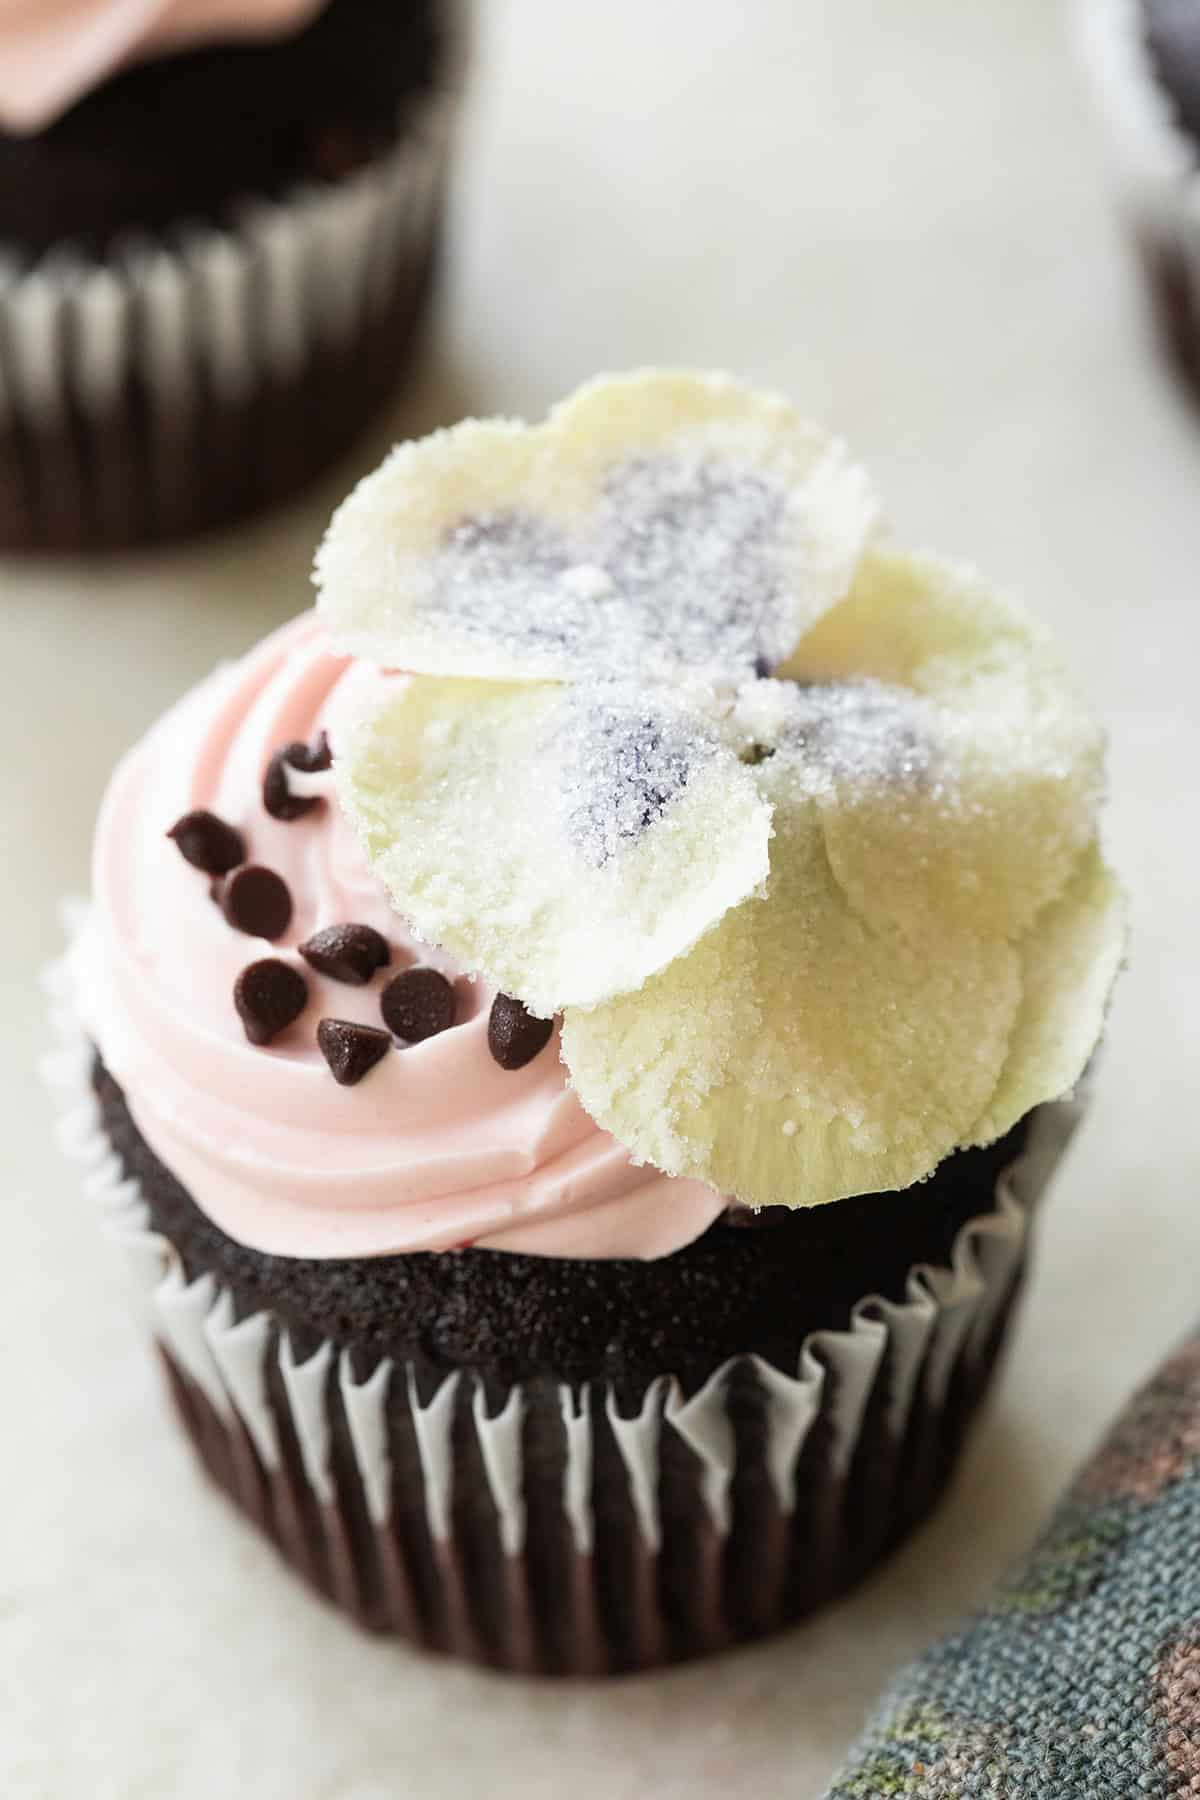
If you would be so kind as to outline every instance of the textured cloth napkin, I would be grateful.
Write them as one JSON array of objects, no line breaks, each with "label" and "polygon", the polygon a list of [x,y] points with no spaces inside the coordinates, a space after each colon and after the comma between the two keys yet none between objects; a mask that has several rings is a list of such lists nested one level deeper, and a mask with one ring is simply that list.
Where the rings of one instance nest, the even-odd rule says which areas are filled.
[{"label": "textured cloth napkin", "polygon": [[998,1588],[982,1616],[934,1648],[906,1671],[879,1710],[825,1800],[976,1800],[1134,1800],[1200,1796],[1200,1327],[1134,1398],[1065,1497],[1032,1554]]}]

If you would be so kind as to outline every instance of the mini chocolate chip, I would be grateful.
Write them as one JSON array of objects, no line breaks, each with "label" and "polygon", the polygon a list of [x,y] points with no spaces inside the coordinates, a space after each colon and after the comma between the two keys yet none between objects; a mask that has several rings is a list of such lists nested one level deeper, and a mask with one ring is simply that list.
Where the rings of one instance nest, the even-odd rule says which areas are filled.
[{"label": "mini chocolate chip", "polygon": [[434,968],[413,967],[395,976],[384,988],[380,1001],[381,1012],[385,1023],[393,1034],[409,1043],[417,1043],[447,1030],[454,1024],[457,1010],[457,996],[451,983]]},{"label": "mini chocolate chip", "polygon": [[263,778],[263,802],[266,810],[273,817],[286,822],[295,821],[323,803],[319,796],[293,795],[290,791],[287,772],[289,767],[301,773],[321,773],[331,768],[332,756],[327,736],[323,731],[314,746],[310,746],[301,741],[294,741],[284,746],[271,757]]},{"label": "mini chocolate chip", "polygon": [[314,744],[294,743],[288,747],[287,761],[298,771],[309,774],[327,772],[332,766],[332,752],[327,733],[323,729]]},{"label": "mini chocolate chip", "polygon": [[286,932],[292,916],[292,899],[286,883],[276,872],[262,865],[248,864],[236,870],[225,883],[221,891],[220,902],[225,918],[231,926],[250,935],[276,940]]},{"label": "mini chocolate chip", "polygon": [[488,1047],[495,1061],[505,1070],[518,1070],[535,1058],[545,1046],[553,1032],[553,1020],[544,1020],[531,1015],[519,1000],[500,992],[493,1001],[488,1026]]},{"label": "mini chocolate chip", "polygon": [[314,969],[332,979],[353,985],[366,985],[376,972],[390,961],[390,948],[385,938],[372,927],[351,923],[327,927],[317,932],[299,947],[300,953]]},{"label": "mini chocolate chip", "polygon": [[264,807],[271,816],[281,821],[292,822],[314,809],[320,802],[317,796],[294,796],[290,792],[285,765],[286,751],[278,751],[271,757],[264,775],[262,793]]},{"label": "mini chocolate chip", "polygon": [[240,972],[234,987],[234,1003],[250,1043],[260,1046],[265,1045],[299,1018],[307,1003],[308,985],[303,975],[291,965],[276,958],[264,958],[249,965]]},{"label": "mini chocolate chip", "polygon": [[210,811],[201,809],[184,814],[166,835],[174,841],[187,862],[202,872],[212,875],[223,875],[245,861],[246,847],[242,834]]},{"label": "mini chocolate chip", "polygon": [[354,1022],[324,1017],[318,1024],[317,1035],[318,1045],[335,1079],[340,1085],[351,1086],[357,1084],[380,1060],[391,1046],[391,1037],[386,1031]]}]

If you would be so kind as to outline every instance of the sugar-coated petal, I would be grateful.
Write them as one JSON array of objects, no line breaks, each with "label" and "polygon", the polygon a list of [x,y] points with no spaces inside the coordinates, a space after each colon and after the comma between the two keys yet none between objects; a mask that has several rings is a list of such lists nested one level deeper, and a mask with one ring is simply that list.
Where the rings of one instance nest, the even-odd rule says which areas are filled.
[{"label": "sugar-coated petal", "polygon": [[1095,842],[1087,847],[1065,892],[1044,911],[1021,946],[1022,998],[1009,1051],[997,1091],[973,1135],[980,1144],[996,1140],[1037,1103],[1067,1093],[1079,1079],[1101,1035],[1110,994],[1127,948],[1127,922],[1124,895]]},{"label": "sugar-coated petal", "polygon": [[639,1158],[752,1205],[811,1204],[912,1184],[960,1145],[999,1137],[1024,1111],[1071,1086],[1093,1048],[1125,940],[1121,897],[1094,844],[1104,742],[1042,631],[961,569],[877,546],[871,492],[842,449],[777,400],[719,376],[652,371],[590,383],[536,425],[472,421],[399,450],[339,510],[317,561],[322,606],[335,639],[385,697],[335,736],[340,794],[401,914],[535,1016],[563,1013],[562,1052],[585,1108]]},{"label": "sugar-coated petal", "polygon": [[377,680],[385,695],[339,741],[339,792],[375,871],[413,927],[545,1018],[567,1005],[589,1006],[638,987],[761,885],[767,873],[771,807],[703,711],[706,694],[609,682],[591,686],[521,685],[430,678]]},{"label": "sugar-coated petal", "polygon": [[398,449],[340,507],[316,561],[322,608],[339,648],[386,665],[422,673],[506,680],[563,680],[618,670],[666,678],[680,668],[737,676],[782,662],[808,627],[846,591],[877,514],[867,480],[838,443],[802,420],[786,403],[720,376],[648,371],[589,383],[534,428],[507,421],[469,421]]},{"label": "sugar-coated petal", "polygon": [[584,1107],[637,1156],[670,1173],[695,1177],[749,1205],[814,1205],[857,1193],[903,1187],[927,1174],[970,1133],[997,1087],[1020,997],[1018,955],[1006,942],[948,928],[929,931],[918,945],[892,927],[866,924],[848,903],[827,861],[819,806],[796,785],[789,770],[767,764],[777,800],[768,892],[731,910],[718,927],[634,993],[585,1012],[570,1008],[563,1017],[562,1052]]},{"label": "sugar-coated petal", "polygon": [[[776,666],[790,654],[806,629],[848,590],[859,559],[876,529],[879,507],[868,479],[840,441],[806,419],[780,396],[748,387],[729,376],[685,370],[644,370],[623,377],[597,377],[559,405],[548,420],[575,466],[587,469],[592,488],[603,495],[597,532],[620,591],[629,598],[628,620],[663,666],[673,662],[731,679],[739,672]],[[623,668],[628,646],[619,640],[613,645]]]},{"label": "sugar-coated petal", "polygon": [[972,577],[936,559],[872,550],[864,559],[852,591],[808,632],[785,671],[795,679],[816,683],[870,680],[913,695],[911,731],[902,726],[893,733],[898,768],[909,745],[907,776],[864,781],[854,765],[833,766],[820,798],[830,858],[837,879],[864,917],[919,933],[934,915],[948,927],[1002,933],[1014,941],[1063,889],[1092,833],[1102,781],[1103,736],[1076,695],[1048,639],[1018,611],[992,596]]},{"label": "sugar-coated petal", "polygon": [[547,453],[544,437],[517,421],[471,420],[400,445],[339,507],[316,557],[319,605],[338,648],[384,665],[425,673],[498,679],[563,678],[575,672],[576,661],[569,634],[585,617],[587,597],[562,579],[572,565],[563,527],[582,516],[590,497],[583,477]]}]

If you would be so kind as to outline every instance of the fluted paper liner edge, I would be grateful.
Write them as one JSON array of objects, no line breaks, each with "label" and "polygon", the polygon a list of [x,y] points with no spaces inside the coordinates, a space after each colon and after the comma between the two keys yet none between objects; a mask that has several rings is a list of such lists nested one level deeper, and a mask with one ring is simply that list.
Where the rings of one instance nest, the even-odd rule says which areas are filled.
[{"label": "fluted paper liner edge", "polygon": [[[1022,1153],[998,1179],[994,1207],[960,1229],[948,1267],[914,1266],[901,1302],[867,1295],[853,1308],[849,1329],[818,1331],[805,1341],[794,1372],[784,1372],[752,1354],[730,1358],[690,1397],[672,1375],[653,1380],[633,1413],[620,1409],[610,1387],[598,1396],[563,1386],[559,1391],[564,1449],[561,1507],[575,1550],[586,1557],[593,1548],[592,1467],[600,1408],[620,1453],[638,1538],[651,1557],[663,1546],[658,1480],[666,1439],[677,1436],[697,1460],[699,1492],[718,1543],[729,1534],[737,1449],[726,1393],[738,1368],[752,1368],[765,1398],[765,1460],[775,1501],[785,1517],[794,1509],[796,1465],[818,1420],[824,1435],[824,1457],[834,1483],[851,1468],[877,1370],[888,1353],[887,1428],[901,1440],[917,1408],[939,1407],[962,1357],[985,1358],[1020,1272],[1031,1215],[1079,1119],[1083,1099],[1071,1098],[1037,1109]],[[127,1179],[103,1126],[92,1079],[94,1053],[76,1014],[71,971],[64,957],[45,976],[57,1046],[45,1060],[44,1075],[59,1104],[61,1146],[85,1169],[84,1187],[127,1256],[151,1330],[168,1357],[228,1430],[243,1429],[267,1472],[280,1467],[280,1390],[310,1490],[324,1510],[336,1504],[328,1391],[332,1370],[363,1502],[374,1528],[386,1529],[394,1501],[387,1408],[403,1398],[418,1452],[425,1521],[435,1553],[451,1541],[454,1456],[451,1437],[461,1382],[471,1383],[470,1414],[504,1555],[516,1560],[526,1544],[522,1427],[528,1395],[515,1385],[499,1410],[489,1410],[482,1385],[469,1374],[452,1373],[422,1399],[413,1369],[382,1361],[361,1381],[348,1354],[327,1341],[301,1361],[268,1312],[237,1319],[232,1298],[209,1273],[189,1282],[169,1240],[151,1230],[137,1180]]]}]

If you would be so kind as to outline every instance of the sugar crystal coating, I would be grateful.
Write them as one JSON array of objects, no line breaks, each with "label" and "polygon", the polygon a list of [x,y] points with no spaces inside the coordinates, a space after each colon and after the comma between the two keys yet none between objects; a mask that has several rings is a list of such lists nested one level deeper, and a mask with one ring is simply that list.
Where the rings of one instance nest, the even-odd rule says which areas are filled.
[{"label": "sugar crystal coating", "polygon": [[401,912],[535,1017],[562,1015],[562,1055],[585,1108],[642,1160],[702,1180],[750,1206],[812,1204],[917,1181],[958,1145],[998,1137],[1025,1109],[1070,1087],[1093,1048],[1124,942],[1123,904],[1094,841],[1104,743],[1044,634],[960,569],[875,545],[869,491],[842,453],[780,403],[713,378],[661,373],[590,385],[535,428],[473,423],[398,452],[339,513],[319,560],[323,606],[344,648],[419,673],[382,687],[346,736],[338,777],[342,801]]},{"label": "sugar crystal coating", "polygon": [[467,516],[452,525],[430,559],[428,586],[413,610],[431,613],[485,650],[491,644],[513,658],[569,655],[576,666],[609,669],[681,663],[731,673],[778,661],[794,644],[785,567],[786,492],[781,482],[712,453],[690,456],[648,453],[611,468],[590,517],[568,529],[515,509]]},{"label": "sugar crystal coating", "polygon": [[661,820],[688,784],[689,774],[713,753],[713,739],[703,733],[703,721],[683,720],[653,708],[643,689],[634,684],[614,682],[570,689],[560,745],[553,746],[566,818],[566,834],[587,863],[598,869]]},{"label": "sugar crystal coating", "polygon": [[853,593],[817,625],[786,666],[793,674],[740,689],[733,714],[742,741],[768,752],[752,764],[775,824],[766,902],[749,901],[637,993],[564,1017],[563,1054],[588,1112],[642,1157],[671,1173],[700,1176],[751,1204],[806,1204],[911,1184],[961,1143],[994,1141],[1037,1101],[1062,1094],[1078,1079],[1096,1041],[1125,942],[1122,898],[1093,841],[1100,743],[1038,633],[948,565],[889,552],[868,555]]},{"label": "sugar crystal coating", "polygon": [[1047,1094],[1059,1094],[1071,1088],[1084,1070],[1103,1029],[1109,997],[1125,953],[1125,903],[1118,883],[1105,864],[1095,841],[1085,851],[1064,892],[1045,909],[1035,930],[1021,943],[1022,997],[999,1082],[984,1116],[976,1121],[971,1140],[985,1145],[1000,1136]]},{"label": "sugar crystal coating", "polygon": [[597,516],[598,565],[607,571],[633,628],[647,620],[674,660],[687,667],[716,669],[729,676],[784,657],[794,642],[786,590],[787,493],[783,482],[727,459],[701,452],[644,454],[613,466]]},{"label": "sugar crystal coating", "polygon": [[1012,939],[1032,926],[1041,910],[1065,887],[1092,838],[1103,785],[1103,736],[1074,691],[1055,647],[1028,616],[988,592],[974,575],[937,559],[886,550],[867,554],[851,592],[806,634],[785,669],[800,680],[822,683],[869,675],[908,697],[933,762],[913,805],[884,786],[837,779],[820,796],[830,861],[849,902],[870,917],[882,913],[905,930],[918,933],[931,915],[974,931],[998,931]]},{"label": "sugar crystal coating", "polygon": [[425,605],[436,605],[463,635],[486,644],[492,636],[499,636],[515,653],[558,653],[587,627],[587,596],[578,594],[569,579],[571,548],[563,534],[534,514],[513,508],[467,515],[451,524],[430,560],[431,579]]},{"label": "sugar crystal coating", "polygon": [[996,1088],[1020,999],[1019,964],[1015,951],[1001,940],[942,933],[912,945],[893,928],[869,924],[846,906],[829,866],[816,803],[802,799],[776,811],[768,897],[736,908],[689,953],[652,978],[639,992],[563,1017],[563,1054],[587,1111],[643,1158],[672,1174],[696,1175],[748,1205],[796,1204],[906,1186],[970,1134]]},{"label": "sugar crystal coating", "polygon": [[779,755],[796,776],[803,791],[815,797],[891,795],[896,799],[907,789],[921,789],[927,795],[939,777],[939,723],[932,707],[903,687],[866,677],[819,681],[761,677],[738,688],[730,717],[742,760],[757,765]]},{"label": "sugar crystal coating", "polygon": [[582,389],[538,428],[475,420],[401,448],[340,509],[317,559],[322,608],[341,647],[384,664],[423,673],[498,678],[566,678],[587,672],[660,674],[683,665],[729,677],[785,658],[805,626],[845,589],[876,517],[867,481],[834,441],[805,423],[784,403],[721,378],[647,372]]},{"label": "sugar crystal coating", "polygon": [[[696,723],[681,691],[645,687],[639,713],[623,719],[612,690],[428,679],[383,683],[373,710],[346,736],[339,762],[341,800],[376,872],[422,937],[445,947],[469,970],[480,970],[542,1017],[640,986],[647,975],[689,947],[726,909],[754,891],[767,874],[770,812],[734,751],[717,741],[715,714]],[[686,782],[678,756],[687,745]]]}]

